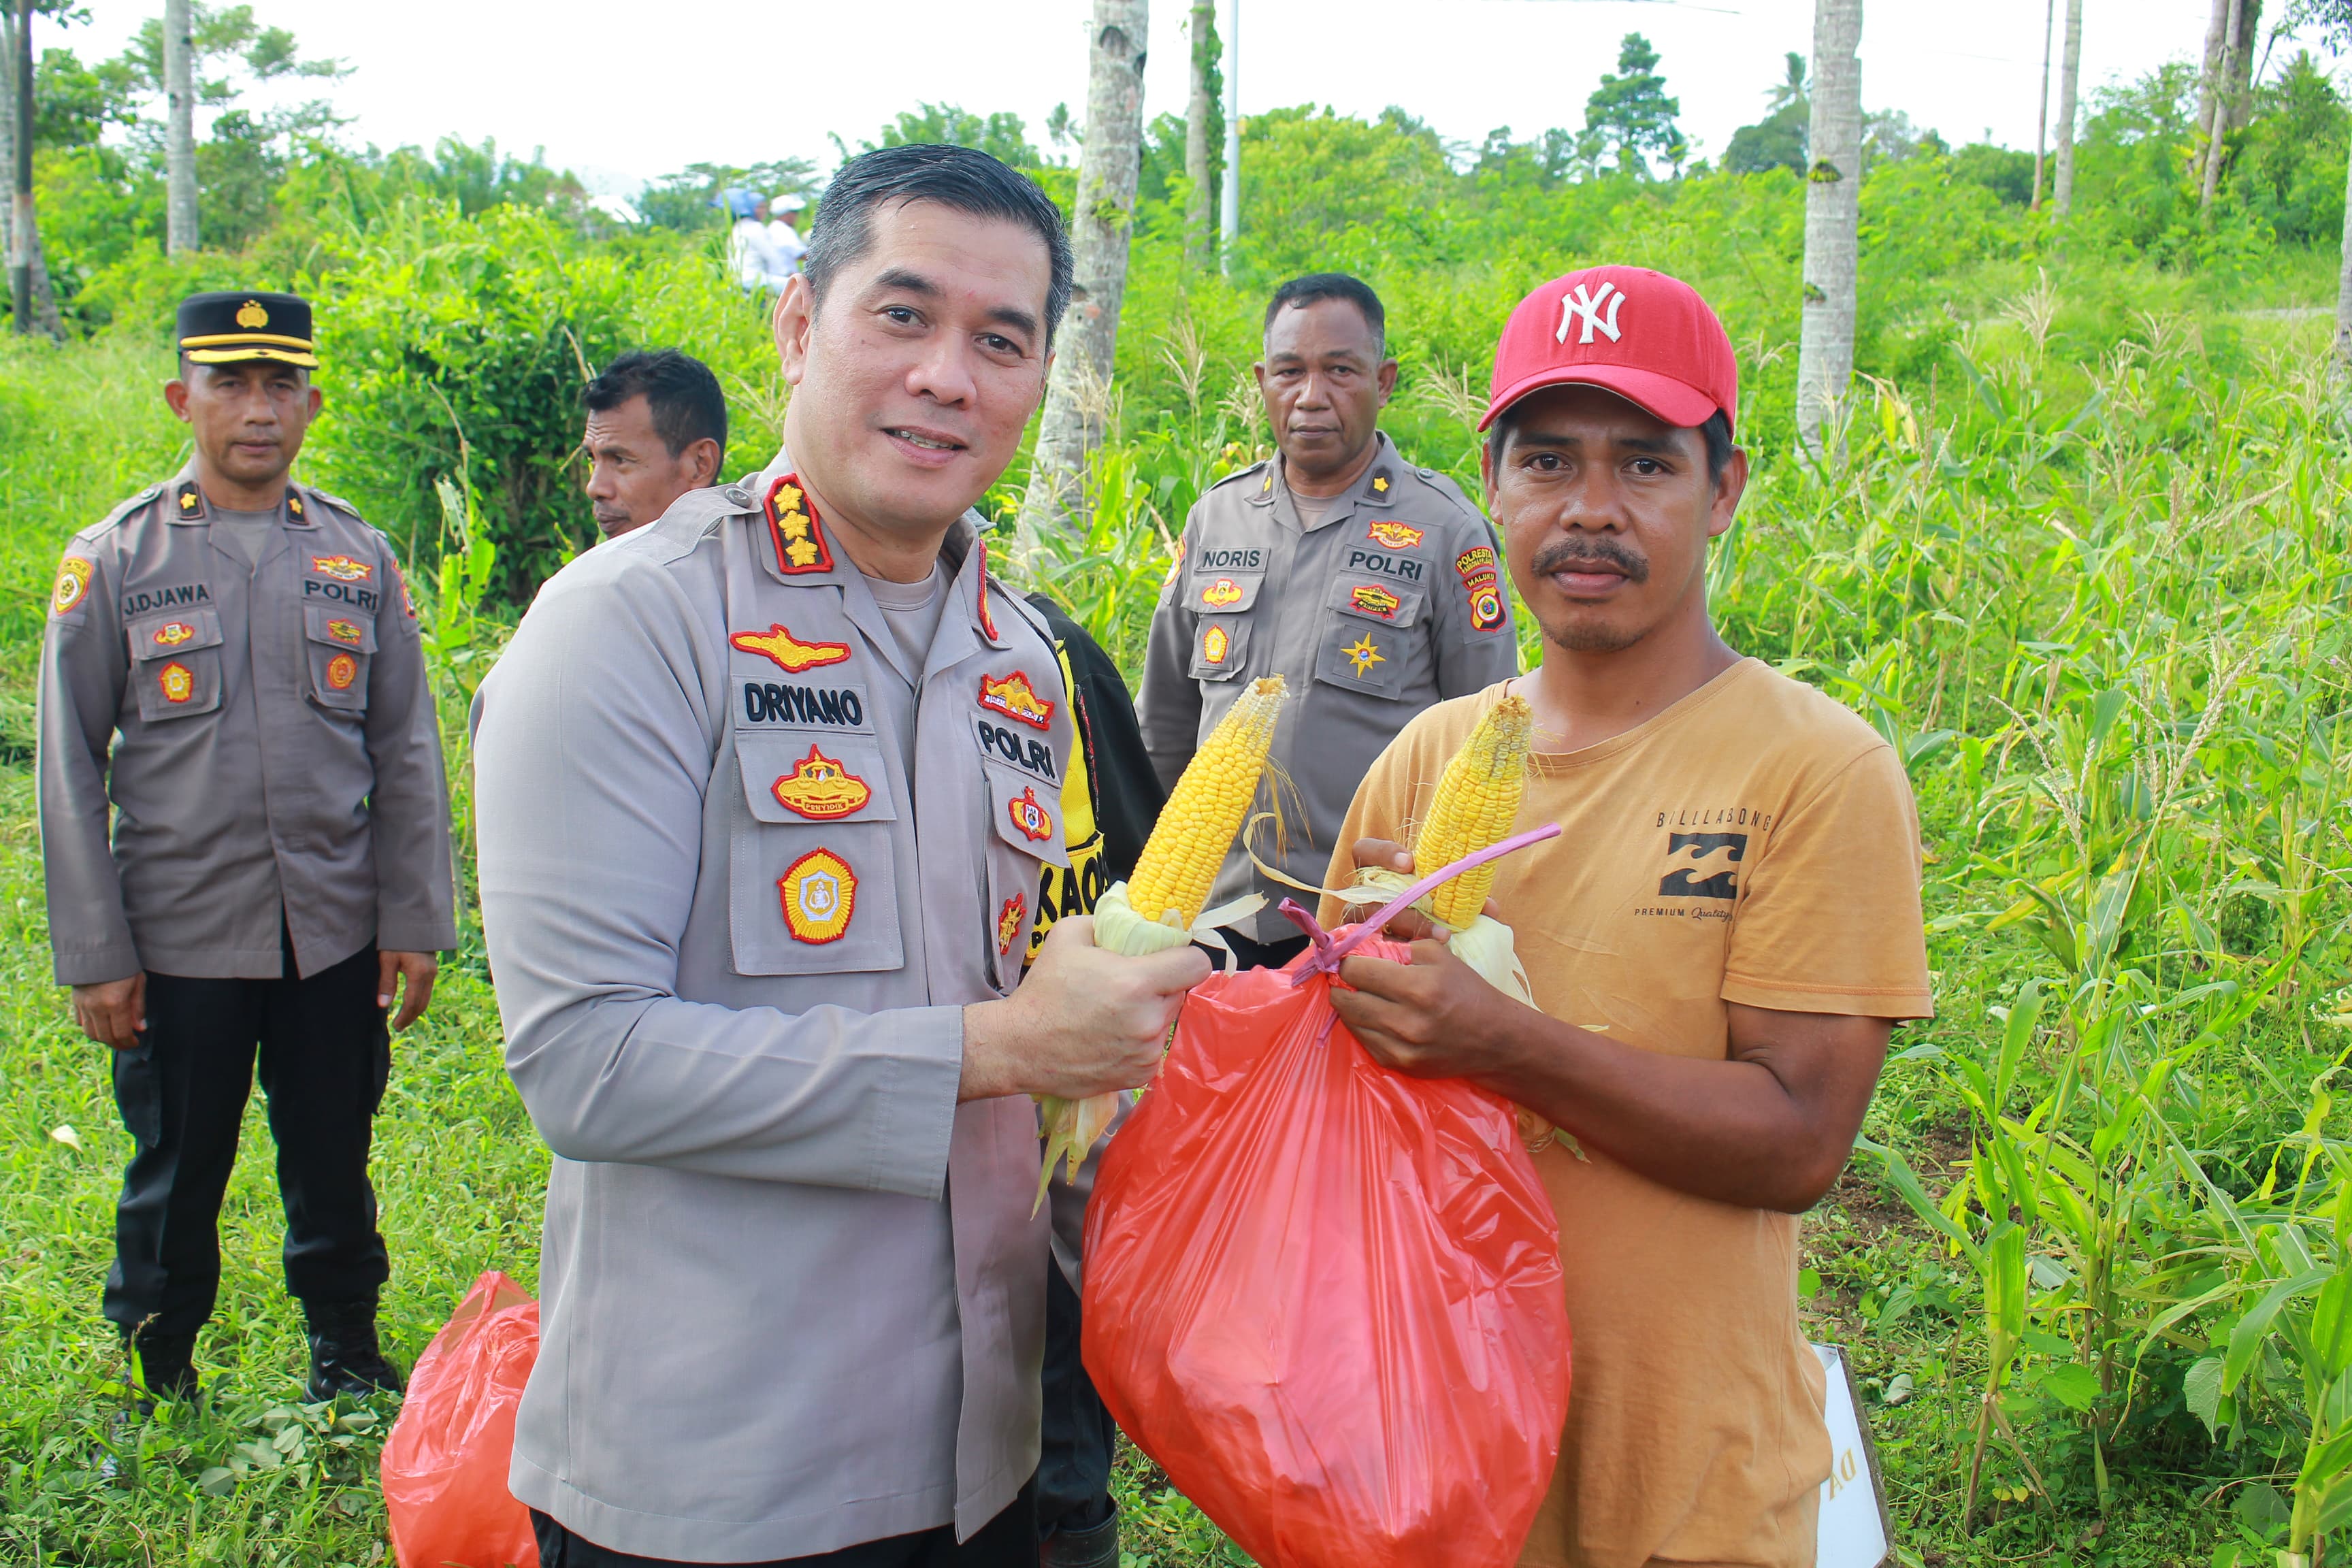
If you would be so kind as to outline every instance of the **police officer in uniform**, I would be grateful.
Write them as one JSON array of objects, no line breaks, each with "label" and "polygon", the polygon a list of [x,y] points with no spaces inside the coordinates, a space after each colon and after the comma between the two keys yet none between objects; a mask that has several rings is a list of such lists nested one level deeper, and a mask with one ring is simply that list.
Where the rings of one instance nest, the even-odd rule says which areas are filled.
[{"label": "police officer in uniform", "polygon": [[437,951],[455,946],[453,873],[436,723],[413,612],[389,542],[341,500],[287,479],[320,401],[310,305],[293,295],[245,291],[193,295],[178,308],[180,375],[163,392],[190,431],[194,456],[180,475],[135,496],[68,544],[49,608],[39,688],[39,807],[55,967],[89,1037],[112,1047],[115,1096],[135,1146],[117,1208],[117,1258],[106,1282],[104,1311],[136,1348],[148,1396],[183,1399],[197,1392],[191,1354],[219,1284],[217,1217],[255,1073],[266,1093],[288,1223],[283,1270],[310,1327],[311,1399],[402,1386],[376,1343],[375,1302],[389,1268],[367,1171],[372,1121],[389,1072],[388,1008],[398,994],[403,1028],[428,1005]]},{"label": "police officer in uniform", "polygon": [[[1255,678],[1282,674],[1295,696],[1274,736],[1272,758],[1297,788],[1280,843],[1263,834],[1252,847],[1295,879],[1317,885],[1355,790],[1388,742],[1422,709],[1512,676],[1518,667],[1511,609],[1489,523],[1449,478],[1404,462],[1376,422],[1394,386],[1398,363],[1386,353],[1383,308],[1370,287],[1344,274],[1313,274],[1282,285],[1266,308],[1264,360],[1255,367],[1279,453],[1214,485],[1194,506],[1153,617],[1139,706],[1142,734],[1161,778],[1171,787],[1201,742]],[[1260,876],[1239,845],[1228,852],[1212,902],[1262,891],[1268,905],[1226,938],[1244,963],[1281,964],[1307,941],[1274,908],[1295,889]]]},{"label": "police officer in uniform", "polygon": [[1031,181],[975,150],[916,144],[874,151],[843,165],[776,314],[789,451],[739,485],[689,492],[660,521],[581,556],[544,587],[485,688],[476,748],[482,898],[513,1080],[552,1151],[542,1261],[542,1346],[518,1415],[510,1488],[533,1511],[541,1562],[556,1568],[793,1562],[859,1568],[1033,1568],[1050,1215],[1032,1213],[1041,1153],[1033,1093],[1108,1093],[1146,1080],[1185,989],[1209,972],[1192,950],[1133,960],[1093,947],[1088,916],[1065,916],[1023,975],[1044,868],[1068,863],[1064,783],[1076,761],[1070,699],[1044,620],[991,574],[970,508],[1003,472],[1041,396],[1071,268],[1059,214]]}]

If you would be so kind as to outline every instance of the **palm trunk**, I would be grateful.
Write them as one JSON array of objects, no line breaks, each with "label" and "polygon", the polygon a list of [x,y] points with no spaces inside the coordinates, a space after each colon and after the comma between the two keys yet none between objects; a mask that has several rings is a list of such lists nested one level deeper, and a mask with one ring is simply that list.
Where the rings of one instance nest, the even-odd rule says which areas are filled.
[{"label": "palm trunk", "polygon": [[2339,382],[2352,382],[2352,161],[2347,161],[2347,213],[2341,253],[2335,342],[2336,373]]},{"label": "palm trunk", "polygon": [[2198,185],[2202,186],[2204,168],[2210,155],[2214,105],[2220,96],[2218,90],[2229,26],[2235,10],[2235,0],[2211,0],[2199,81],[2200,90],[2195,126],[2200,140],[2192,158],[2191,172]]},{"label": "palm trunk", "polygon": [[2081,55],[2083,0],[2067,0],[2067,16],[2061,65],[2053,198],[2056,212],[2063,217],[2070,213],[2074,187],[2075,135]]},{"label": "palm trunk", "polygon": [[0,266],[13,266],[15,254],[13,244],[16,110],[14,87],[16,47],[15,42],[15,15],[13,0],[0,0],[0,183],[5,185],[5,195],[0,195]]},{"label": "palm trunk", "polygon": [[1187,119],[1186,169],[1191,186],[1186,213],[1187,267],[1197,272],[1208,269],[1214,258],[1211,122],[1216,112],[1211,80],[1219,44],[1214,25],[1214,0],[1195,0],[1191,8],[1190,96]]},{"label": "palm trunk", "polygon": [[1234,261],[1234,248],[1239,234],[1241,202],[1241,141],[1242,119],[1239,106],[1240,40],[1240,0],[1228,0],[1223,79],[1225,93],[1223,172],[1219,195],[1220,232],[1223,271],[1230,276]]},{"label": "palm trunk", "polygon": [[2210,208],[2217,195],[2228,132],[2242,121],[2252,64],[2252,36],[2259,20],[2261,0],[2233,0],[2226,38],[2212,90],[2212,101],[2200,192],[2200,209]]},{"label": "palm trunk", "polygon": [[13,76],[10,109],[15,121],[11,164],[12,212],[8,258],[14,326],[19,335],[28,335],[33,329],[32,246],[36,231],[32,191],[32,147],[34,126],[34,76],[30,42],[31,0],[16,0],[11,37],[5,40]]},{"label": "palm trunk", "polygon": [[1808,174],[1803,300],[1798,374],[1798,424],[1801,445],[1821,454],[1825,427],[1851,380],[1855,328],[1860,174],[1861,115],[1857,48],[1863,22],[1863,0],[1815,0],[1810,148],[1813,161]]},{"label": "palm trunk", "polygon": [[164,78],[167,103],[165,151],[167,197],[167,252],[173,254],[194,250],[199,246],[198,208],[194,135],[194,100],[191,0],[166,0],[163,30]]},{"label": "palm trunk", "polygon": [[2029,204],[2029,211],[2039,211],[2041,206],[2048,134],[2049,96],[2055,7],[2055,0],[2045,0],[2045,26],[2044,52],[2038,100],[2039,113],[2032,195]]},{"label": "palm trunk", "polygon": [[1087,130],[1075,199],[1074,239],[1075,285],[1071,308],[1065,321],[1034,450],[1031,477],[1019,518],[1023,545],[1034,545],[1045,529],[1069,518],[1075,509],[1087,457],[1101,440],[1108,402],[1139,163],[1145,54],[1148,39],[1148,0],[1095,0]]}]

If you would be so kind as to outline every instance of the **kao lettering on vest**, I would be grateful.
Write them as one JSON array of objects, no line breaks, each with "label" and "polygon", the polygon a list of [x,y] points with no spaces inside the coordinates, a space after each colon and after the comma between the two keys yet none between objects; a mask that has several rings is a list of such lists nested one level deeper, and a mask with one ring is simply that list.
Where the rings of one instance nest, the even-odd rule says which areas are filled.
[{"label": "kao lettering on vest", "polygon": [[811,687],[792,683],[745,681],[742,685],[745,721],[755,724],[774,722],[855,729],[865,727],[862,698],[855,689]]},{"label": "kao lettering on vest", "polygon": [[1421,558],[1396,555],[1358,548],[1349,550],[1347,563],[1349,569],[1370,571],[1386,574],[1400,580],[1418,583],[1423,580],[1426,563]]}]

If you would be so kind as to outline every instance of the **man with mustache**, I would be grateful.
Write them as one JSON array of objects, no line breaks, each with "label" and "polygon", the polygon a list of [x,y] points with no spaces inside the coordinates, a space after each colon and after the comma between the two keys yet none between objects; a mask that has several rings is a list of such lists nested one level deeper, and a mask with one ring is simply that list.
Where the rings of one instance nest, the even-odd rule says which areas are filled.
[{"label": "man with mustache", "polygon": [[837,172],[772,325],[790,399],[782,453],[741,484],[688,491],[658,521],[582,555],[544,586],[483,689],[476,756],[481,899],[513,1081],[552,1152],[541,1267],[543,1343],[517,1416],[510,1489],[530,1509],[545,1568],[796,1563],[806,1568],[1032,1568],[1051,1214],[1032,1213],[1041,1153],[1034,1093],[1078,1098],[1144,1083],[1185,991],[1209,972],[1192,949],[1136,960],[1095,948],[1088,915],[1063,917],[1024,973],[1044,868],[1070,860],[1062,784],[1077,762],[1070,699],[1044,620],[991,574],[971,508],[1003,472],[1042,397],[1073,266],[1059,213],[1034,182],[971,149],[908,144],[855,157]]},{"label": "man with mustache", "polygon": [[1825,696],[1730,649],[1711,625],[1706,595],[1708,542],[1729,530],[1749,471],[1732,438],[1738,406],[1737,361],[1717,316],[1686,284],[1643,268],[1601,266],[1545,284],[1515,310],[1496,351],[1482,472],[1515,583],[1544,636],[1536,670],[1416,719],[1370,770],[1343,826],[1333,886],[1361,865],[1412,868],[1403,848],[1449,757],[1507,690],[1532,705],[1537,734],[1518,826],[1559,823],[1563,836],[1504,859],[1493,896],[1532,982],[1533,1010],[1490,986],[1420,927],[1407,964],[1351,957],[1333,1005],[1374,1058],[1415,1076],[1470,1078],[1549,1121],[1561,1135],[1534,1155],[1557,1212],[1576,1354],[1559,1468],[1519,1562],[1534,1568],[1639,1568],[1653,1562],[1800,1568],[1814,1563],[1819,1487],[1831,1473],[1822,1369],[1797,1321],[1798,1221],[1843,1170],[1896,1022],[1932,1014],[1921,921],[1917,826],[1904,766],[1872,727]]},{"label": "man with mustache", "polygon": [[688,491],[715,484],[724,461],[728,416],[723,392],[707,365],[676,349],[628,352],[617,357],[583,389],[585,422],[581,448],[588,471],[583,487],[600,531],[608,539],[654,522]]},{"label": "man with mustache", "polygon": [[[1279,452],[1213,486],[1193,508],[1153,619],[1139,708],[1145,742],[1163,782],[1171,787],[1202,741],[1254,679],[1280,673],[1295,695],[1274,740],[1273,761],[1295,786],[1304,814],[1254,847],[1289,876],[1312,885],[1323,868],[1349,799],[1372,761],[1410,718],[1438,700],[1472,693],[1518,668],[1512,616],[1487,521],[1448,478],[1406,462],[1376,423],[1397,382],[1381,300],[1361,280],[1336,272],[1297,278],[1277,289],[1265,311],[1264,359],[1254,367]],[[1272,907],[1292,889],[1259,874],[1239,845],[1228,850],[1212,903],[1262,891],[1268,906],[1224,933],[1244,963],[1283,963],[1306,942]]]}]

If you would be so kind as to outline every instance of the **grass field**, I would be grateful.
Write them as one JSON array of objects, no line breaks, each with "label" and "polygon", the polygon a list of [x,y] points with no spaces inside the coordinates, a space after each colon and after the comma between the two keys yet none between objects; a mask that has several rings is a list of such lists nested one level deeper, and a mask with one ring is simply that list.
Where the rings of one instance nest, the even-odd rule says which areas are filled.
[{"label": "grass field", "polygon": [[[1806,1303],[1813,1335],[1848,1347],[1884,1458],[1906,1564],[2253,1563],[2339,1524],[2352,1386],[2336,1317],[2352,1290],[2352,1160],[2335,1079],[2347,1045],[2346,729],[2352,516],[2342,415],[2317,374],[2324,321],[2105,311],[2074,331],[2063,293],[2040,283],[2004,303],[1921,384],[1861,389],[1844,460],[1818,470],[1769,452],[1741,523],[1711,568],[1717,613],[1733,643],[1820,684],[1877,723],[1910,762],[1928,848],[1928,921],[1941,1016],[1899,1040],[1859,1159],[1807,1226]],[[299,1407],[299,1320],[278,1279],[278,1208],[257,1110],[227,1204],[223,1306],[198,1354],[216,1397],[202,1414],[127,1418],[121,1358],[96,1309],[125,1139],[111,1108],[101,1050],[79,1037],[49,974],[29,764],[30,695],[44,598],[62,540],[178,460],[150,353],[107,342],[0,353],[0,1563],[368,1564],[387,1560],[372,1467],[387,1414]],[[445,968],[431,1017],[398,1040],[375,1164],[395,1267],[384,1314],[395,1355],[412,1360],[479,1269],[497,1267],[532,1287],[544,1152],[499,1067],[499,1029],[476,939]],[[1137,1568],[1187,1568],[1232,1557],[1213,1529],[1131,1455],[1120,1475]],[[1157,531],[1139,513],[1110,527],[1092,564],[1063,583],[1118,646],[1132,646],[1135,582],[1158,583]]]}]

